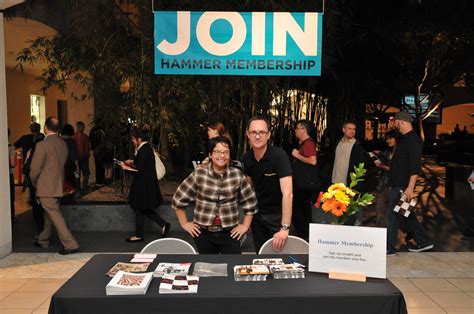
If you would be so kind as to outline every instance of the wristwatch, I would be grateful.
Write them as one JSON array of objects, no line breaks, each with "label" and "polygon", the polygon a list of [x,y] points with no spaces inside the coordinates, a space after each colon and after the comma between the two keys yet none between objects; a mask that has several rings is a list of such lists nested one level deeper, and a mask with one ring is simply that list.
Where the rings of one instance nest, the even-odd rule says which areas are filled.
[{"label": "wristwatch", "polygon": [[291,225],[286,224],[282,224],[281,226],[281,230],[289,230],[290,226]]}]

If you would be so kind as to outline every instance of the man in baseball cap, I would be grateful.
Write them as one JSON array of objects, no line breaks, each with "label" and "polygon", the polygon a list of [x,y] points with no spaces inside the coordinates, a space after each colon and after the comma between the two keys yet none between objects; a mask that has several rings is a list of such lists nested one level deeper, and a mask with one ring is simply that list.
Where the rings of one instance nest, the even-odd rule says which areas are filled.
[{"label": "man in baseball cap", "polygon": [[[388,173],[389,199],[385,213],[387,229],[387,255],[395,255],[398,236],[399,220],[398,214],[392,210],[399,201],[403,194],[406,202],[410,202],[413,197],[413,192],[419,175],[421,171],[421,161],[423,145],[422,141],[418,134],[414,131],[412,126],[413,118],[408,112],[399,112],[395,114],[393,121],[396,127],[402,135],[400,139],[390,164],[390,169]],[[434,248],[433,244],[428,238],[425,230],[421,224],[417,219],[415,214],[411,213],[408,217],[403,218],[407,220],[408,230],[414,237],[416,245],[409,244],[409,251],[414,252],[420,252]]]},{"label": "man in baseball cap", "polygon": [[413,121],[413,118],[411,114],[407,112],[403,111],[399,112],[397,112],[394,117],[395,122],[397,120],[399,120],[404,121],[410,123],[414,122]]}]

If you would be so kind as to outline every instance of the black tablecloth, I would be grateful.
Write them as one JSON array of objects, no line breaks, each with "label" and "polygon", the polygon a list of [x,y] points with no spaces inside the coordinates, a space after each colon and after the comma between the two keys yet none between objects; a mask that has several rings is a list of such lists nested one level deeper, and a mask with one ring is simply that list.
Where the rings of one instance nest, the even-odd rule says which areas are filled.
[{"label": "black tablecloth", "polygon": [[[220,313],[228,314],[267,313],[272,314],[283,313],[287,314],[300,313],[407,313],[406,306],[402,293],[388,280],[370,279],[365,283],[334,280],[327,279],[327,274],[306,273],[306,279],[296,279],[276,280],[269,277],[265,282],[234,282],[232,270],[234,265],[251,264],[253,258],[272,257],[283,257],[285,262],[289,262],[288,256],[252,255],[159,255],[148,269],[153,271],[159,262],[195,262],[228,263],[228,277],[200,278],[197,294],[158,294],[159,278],[153,278],[146,295],[132,296],[106,296],[105,287],[111,278],[104,274],[117,262],[129,262],[133,255],[101,254],[93,257],[69,280],[52,296],[49,310],[49,314],[80,313]],[[300,263],[307,264],[308,255],[296,255]]]}]

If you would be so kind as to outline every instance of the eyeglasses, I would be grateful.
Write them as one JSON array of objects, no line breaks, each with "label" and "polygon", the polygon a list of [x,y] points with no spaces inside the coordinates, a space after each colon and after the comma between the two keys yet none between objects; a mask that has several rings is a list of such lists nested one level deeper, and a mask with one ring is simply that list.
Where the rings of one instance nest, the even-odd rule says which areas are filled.
[{"label": "eyeglasses", "polygon": [[230,151],[220,151],[214,150],[213,153],[218,156],[228,156],[230,155]]},{"label": "eyeglasses", "polygon": [[261,137],[268,134],[270,132],[268,131],[249,131],[248,134],[253,137],[257,137],[257,136]]}]

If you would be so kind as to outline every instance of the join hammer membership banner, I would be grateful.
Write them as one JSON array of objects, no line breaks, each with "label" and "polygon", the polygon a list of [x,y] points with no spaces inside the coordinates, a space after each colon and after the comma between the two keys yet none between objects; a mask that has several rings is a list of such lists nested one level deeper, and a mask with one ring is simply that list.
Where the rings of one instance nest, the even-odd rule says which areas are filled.
[{"label": "join hammer membership banner", "polygon": [[301,76],[321,76],[322,28],[322,13],[311,12],[301,13],[277,12],[220,12],[155,11],[154,18],[155,74],[237,75]]}]

